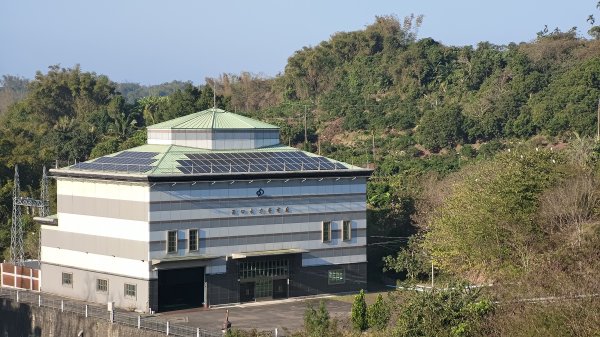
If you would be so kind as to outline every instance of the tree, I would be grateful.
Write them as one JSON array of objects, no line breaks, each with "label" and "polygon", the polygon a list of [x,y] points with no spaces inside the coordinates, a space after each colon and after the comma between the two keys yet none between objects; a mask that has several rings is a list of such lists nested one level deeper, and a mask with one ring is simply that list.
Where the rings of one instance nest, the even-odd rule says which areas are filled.
[{"label": "tree", "polygon": [[428,222],[422,246],[431,256],[436,266],[445,272],[467,278],[490,280],[518,275],[529,270],[533,254],[542,237],[540,224],[534,221],[540,197],[544,190],[560,182],[564,178],[563,170],[564,156],[548,150],[526,150],[506,152],[496,155],[494,159],[469,166],[469,170],[458,174],[450,192],[435,210]]},{"label": "tree", "polygon": [[183,89],[179,89],[169,96],[168,103],[162,104],[158,114],[156,122],[160,122],[172,119],[200,111],[199,100],[201,93],[199,89],[188,82]]},{"label": "tree", "polygon": [[352,325],[355,329],[359,331],[363,331],[368,328],[367,307],[364,291],[361,289],[360,293],[355,296],[352,307],[351,316]]},{"label": "tree", "polygon": [[28,103],[32,111],[42,115],[50,122],[56,121],[59,117],[64,115],[72,117],[77,116],[82,118],[91,113],[106,105],[116,94],[114,84],[105,76],[97,75],[94,73],[82,72],[78,64],[73,68],[61,68],[57,65],[49,67],[48,73],[44,74],[37,72],[35,78],[29,85],[29,99]]},{"label": "tree", "polygon": [[6,112],[9,106],[19,101],[25,97],[27,92],[27,87],[30,82],[26,79],[21,77],[9,75],[3,75],[0,81],[0,115],[4,112]]},{"label": "tree", "polygon": [[118,138],[112,137],[105,137],[101,142],[97,143],[91,151],[89,158],[91,159],[101,157],[115,152],[118,150],[119,142]]},{"label": "tree", "polygon": [[386,328],[389,321],[391,315],[390,308],[387,302],[383,298],[382,294],[378,294],[376,301],[372,305],[368,307],[367,314],[369,327],[378,330],[382,330]]},{"label": "tree", "polygon": [[[588,30],[588,34],[593,38],[597,40],[600,40],[600,26],[595,25],[595,18],[593,14],[588,16],[587,21],[592,27]],[[596,9],[600,9],[600,0],[596,5]]]},{"label": "tree", "polygon": [[328,331],[330,327],[330,318],[329,313],[326,307],[324,300],[321,300],[317,309],[313,307],[312,303],[309,302],[305,311],[304,316],[305,329],[309,337],[323,337],[328,335]]},{"label": "tree", "polygon": [[459,109],[455,107],[443,107],[426,111],[421,120],[417,132],[417,137],[421,144],[432,151],[436,152],[443,148],[452,147],[458,143],[462,142],[464,135],[462,128],[462,115]]},{"label": "tree", "polygon": [[427,274],[429,266],[429,259],[415,238],[415,235],[409,239],[408,246],[400,249],[395,257],[391,256],[386,256],[384,259],[384,272],[387,271],[392,270],[398,273],[405,272],[408,279],[408,283],[416,283],[420,274]]},{"label": "tree", "polygon": [[158,123],[158,114],[162,105],[168,104],[169,98],[168,96],[148,96],[138,99],[137,103],[141,108],[144,120],[148,126],[150,125]]},{"label": "tree", "polygon": [[478,335],[477,330],[484,318],[492,313],[494,309],[492,302],[481,294],[481,290],[469,287],[464,283],[452,283],[446,289],[421,292],[416,291],[406,295],[401,304],[397,323],[392,335],[397,337],[438,336],[469,336]]},{"label": "tree", "polygon": [[118,96],[113,98],[108,106],[108,115],[113,119],[113,124],[109,129],[113,135],[122,141],[128,138],[135,132],[136,128],[137,120],[139,113],[133,106],[127,104],[123,96]]}]

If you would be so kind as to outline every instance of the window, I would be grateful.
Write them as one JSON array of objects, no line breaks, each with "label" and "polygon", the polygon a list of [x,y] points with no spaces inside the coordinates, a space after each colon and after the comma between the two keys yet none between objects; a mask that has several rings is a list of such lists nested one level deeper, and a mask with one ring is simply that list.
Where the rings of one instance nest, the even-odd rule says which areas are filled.
[{"label": "window", "polygon": [[196,229],[190,229],[189,232],[189,251],[197,251],[198,249],[198,230]]},{"label": "window", "polygon": [[347,241],[351,240],[351,221],[345,220],[344,220],[342,224],[342,237],[343,241]]},{"label": "window", "polygon": [[130,298],[136,298],[137,286],[133,284],[129,284],[125,283],[124,288],[124,293],[125,297]]},{"label": "window", "polygon": [[289,263],[287,259],[279,259],[277,260],[256,261],[244,262],[240,262],[238,266],[239,276],[239,280],[245,280],[258,279],[266,277],[272,279],[280,279],[289,277]]},{"label": "window", "polygon": [[337,284],[341,284],[345,283],[345,270],[343,269],[338,269],[334,270],[329,270],[328,273],[328,284],[332,285]]},{"label": "window", "polygon": [[66,287],[72,287],[73,283],[73,274],[71,273],[64,273],[63,271],[62,276],[62,285]]},{"label": "window", "polygon": [[96,286],[96,291],[99,292],[105,293],[108,292],[108,280],[104,279],[97,279]]},{"label": "window", "polygon": [[322,242],[330,242],[331,240],[331,221],[324,221],[322,224]]},{"label": "window", "polygon": [[167,253],[173,253],[177,252],[177,231],[168,231],[167,238]]}]

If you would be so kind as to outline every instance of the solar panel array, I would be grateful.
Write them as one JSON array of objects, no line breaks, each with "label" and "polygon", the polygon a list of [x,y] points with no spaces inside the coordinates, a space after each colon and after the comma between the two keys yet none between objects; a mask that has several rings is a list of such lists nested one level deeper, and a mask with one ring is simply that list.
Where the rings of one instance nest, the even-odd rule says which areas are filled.
[{"label": "solar panel array", "polygon": [[150,171],[152,168],[151,164],[152,164],[157,160],[152,158],[159,154],[155,152],[144,152],[124,151],[112,157],[107,156],[98,158],[92,162],[77,163],[71,167],[74,169],[100,171],[114,171],[132,173],[142,173]]},{"label": "solar panel array", "polygon": [[320,156],[310,156],[303,152],[297,151],[288,151],[286,152],[258,152],[236,153],[218,153],[186,154],[188,159],[178,160],[178,164],[177,168],[184,174],[219,173],[256,172],[289,171],[328,170],[344,170],[348,168],[343,165]]}]

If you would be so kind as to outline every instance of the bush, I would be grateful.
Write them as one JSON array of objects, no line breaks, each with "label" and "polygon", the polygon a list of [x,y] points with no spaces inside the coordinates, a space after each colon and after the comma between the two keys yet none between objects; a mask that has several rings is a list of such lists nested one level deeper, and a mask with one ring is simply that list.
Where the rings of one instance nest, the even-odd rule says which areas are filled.
[{"label": "bush", "polygon": [[389,321],[390,317],[390,309],[388,303],[384,301],[383,296],[379,294],[375,303],[368,307],[367,317],[369,327],[377,330],[381,330],[385,329]]},{"label": "bush", "polygon": [[488,299],[482,296],[480,289],[469,288],[466,283],[449,284],[447,289],[428,292],[414,292],[405,299],[400,311],[394,336],[470,336],[476,334],[485,317],[492,313],[494,309],[492,302]]},{"label": "bush", "polygon": [[462,129],[462,115],[459,109],[455,108],[440,108],[426,111],[422,118],[419,126],[417,130],[417,138],[422,145],[433,152],[437,152],[443,148],[450,147],[462,142],[464,138],[464,133]]},{"label": "bush", "polygon": [[305,310],[304,319],[305,329],[308,336],[313,337],[322,337],[328,335],[328,331],[330,326],[330,320],[329,313],[325,305],[325,301],[321,300],[318,309],[314,308],[310,302]]},{"label": "bush", "polygon": [[269,331],[258,331],[257,329],[247,330],[243,330],[233,329],[226,332],[225,337],[271,337],[272,333]]},{"label": "bush", "polygon": [[368,328],[367,311],[367,307],[364,295],[364,291],[362,289],[359,294],[355,296],[355,298],[352,306],[351,317],[352,324],[355,330],[363,331]]}]

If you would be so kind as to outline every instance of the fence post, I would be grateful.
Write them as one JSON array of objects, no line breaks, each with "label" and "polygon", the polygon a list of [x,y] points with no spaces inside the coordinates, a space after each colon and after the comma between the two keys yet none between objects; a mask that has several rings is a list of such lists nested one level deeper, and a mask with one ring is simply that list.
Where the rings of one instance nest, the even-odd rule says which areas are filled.
[{"label": "fence post", "polygon": [[166,335],[169,335],[170,329],[170,324],[168,320],[166,323]]},{"label": "fence post", "polygon": [[137,325],[138,329],[141,329],[141,315],[138,315]]},{"label": "fence post", "polygon": [[17,289],[16,294],[16,302],[19,303],[19,292]]},{"label": "fence post", "polygon": [[86,303],[85,308],[85,316],[87,319],[88,315],[88,306]]},{"label": "fence post", "polygon": [[200,328],[197,328],[196,335],[196,337],[200,337]]},{"label": "fence post", "polygon": [[38,307],[41,307],[42,302],[41,295],[40,293],[38,296]]},{"label": "fence post", "polygon": [[61,300],[61,312],[64,312],[64,300]]},{"label": "fence post", "polygon": [[275,337],[278,337],[278,328],[275,328]]}]

